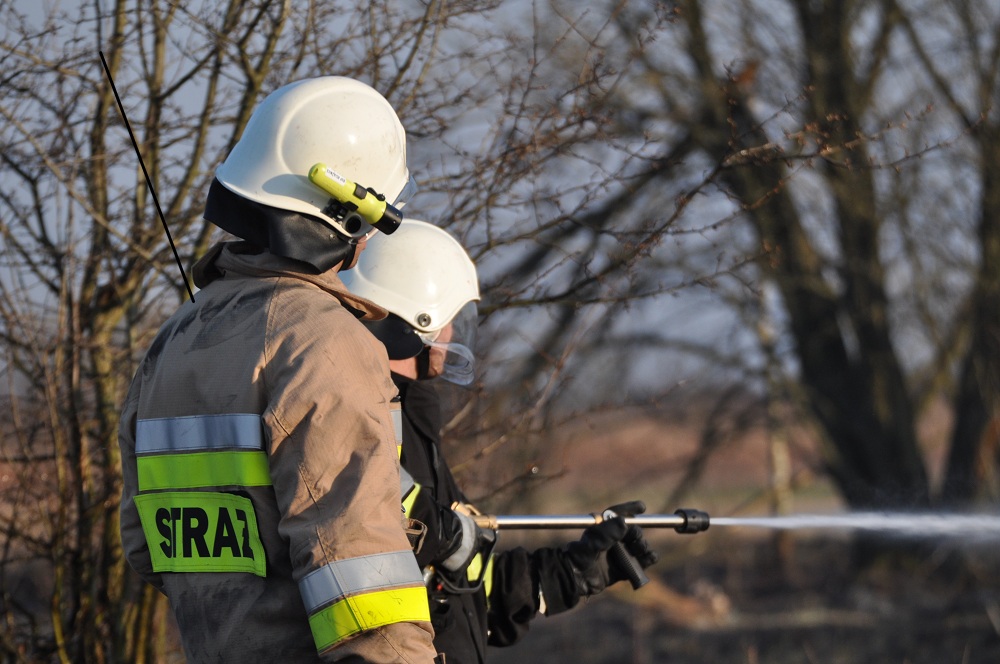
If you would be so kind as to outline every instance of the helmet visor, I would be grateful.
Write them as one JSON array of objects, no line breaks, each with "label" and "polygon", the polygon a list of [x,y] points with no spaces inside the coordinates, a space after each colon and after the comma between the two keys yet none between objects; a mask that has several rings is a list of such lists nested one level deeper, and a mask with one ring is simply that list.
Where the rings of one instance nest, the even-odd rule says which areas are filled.
[{"label": "helmet visor", "polygon": [[407,182],[404,184],[403,188],[393,201],[393,206],[401,210],[406,204],[416,193],[418,188],[416,183],[412,176],[408,176]]},{"label": "helmet visor", "polygon": [[431,375],[440,377],[453,383],[464,386],[472,383],[475,377],[475,357],[473,351],[478,323],[478,313],[476,303],[472,301],[463,306],[450,323],[439,330],[428,333],[420,333],[420,337],[429,350]]},{"label": "helmet visor", "polygon": [[431,366],[435,368],[438,376],[455,384],[463,386],[471,384],[475,377],[475,359],[471,350],[462,344],[451,342],[428,342]]}]

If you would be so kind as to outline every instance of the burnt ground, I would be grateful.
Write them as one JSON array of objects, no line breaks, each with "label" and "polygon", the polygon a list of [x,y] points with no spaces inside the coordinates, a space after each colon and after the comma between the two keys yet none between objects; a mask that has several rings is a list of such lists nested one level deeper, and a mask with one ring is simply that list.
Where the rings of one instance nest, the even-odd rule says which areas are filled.
[{"label": "burnt ground", "polygon": [[859,572],[850,561],[851,543],[841,538],[785,539],[778,548],[774,540],[716,536],[710,531],[699,536],[708,544],[700,552],[687,544],[649,570],[652,582],[638,591],[616,588],[561,616],[536,619],[527,637],[515,647],[491,650],[490,664],[523,664],[530,662],[581,664],[657,664],[662,662],[728,664],[897,663],[901,664],[1000,663],[1000,548],[971,550],[940,547],[915,557],[894,558]]},{"label": "burnt ground", "polygon": [[[652,581],[637,592],[617,587],[562,616],[536,619],[524,641],[509,648],[491,650],[490,664],[659,664],[663,662],[721,664],[948,664],[1000,663],[1000,542],[944,541],[878,542],[880,555],[859,559],[860,542],[848,533],[794,530],[780,536],[774,531],[714,527],[698,535],[679,535],[669,530],[647,533],[662,559],[648,571]],[[677,507],[698,507],[713,516],[755,516],[769,513],[768,441],[760,434],[750,434],[717,451],[707,462],[697,481],[684,492],[676,492],[690,460],[697,455],[697,422],[667,424],[638,416],[624,421],[588,421],[549,444],[535,459],[540,475],[552,478],[509,506],[487,505],[488,510],[549,513],[593,511],[626,499],[644,499],[650,512],[670,513]],[[842,512],[847,510],[820,471],[814,447],[800,437],[792,448],[794,480],[787,508],[794,514]],[[941,471],[940,421],[925,422],[925,450],[932,475]],[[535,535],[501,533],[501,544],[545,545]]]}]

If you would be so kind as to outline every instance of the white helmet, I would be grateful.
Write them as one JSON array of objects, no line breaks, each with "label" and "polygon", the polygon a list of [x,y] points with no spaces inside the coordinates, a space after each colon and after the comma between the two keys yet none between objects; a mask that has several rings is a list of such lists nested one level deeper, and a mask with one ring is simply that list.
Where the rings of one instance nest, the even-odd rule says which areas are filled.
[{"label": "white helmet", "polygon": [[[393,347],[388,349],[393,360],[416,355],[422,345],[442,348],[447,354],[443,377],[459,384],[466,384],[472,380],[474,359],[471,350],[478,321],[476,303],[480,298],[478,280],[475,265],[459,242],[445,231],[427,222],[408,218],[395,232],[391,241],[379,233],[369,240],[355,267],[339,274],[347,288],[355,294],[379,304],[417,333],[409,342],[398,337],[398,330],[385,329],[375,330],[381,323],[374,323],[373,332],[389,346],[396,340],[400,349],[394,357]],[[443,342],[437,339],[450,322],[452,326],[450,338]],[[383,338],[383,331],[392,338]]]},{"label": "white helmet", "polygon": [[358,238],[372,230],[366,225],[349,232],[337,217],[327,214],[332,196],[309,180],[310,169],[318,163],[324,164],[341,176],[384,197],[387,202],[400,209],[415,188],[406,165],[406,142],[405,131],[392,107],[382,95],[367,84],[346,77],[326,76],[299,81],[283,86],[266,97],[254,112],[240,140],[214,174],[224,187],[245,198],[268,206],[319,217],[346,238]]}]

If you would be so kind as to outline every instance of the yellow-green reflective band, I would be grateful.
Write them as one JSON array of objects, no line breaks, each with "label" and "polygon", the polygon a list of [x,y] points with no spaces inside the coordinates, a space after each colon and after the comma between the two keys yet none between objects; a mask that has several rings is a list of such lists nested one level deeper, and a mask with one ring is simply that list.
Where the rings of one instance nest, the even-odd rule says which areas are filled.
[{"label": "yellow-green reflective band", "polygon": [[362,631],[402,622],[430,622],[428,595],[422,584],[415,587],[376,591],[345,598],[317,612],[308,618],[318,652],[322,652],[344,639]]},{"label": "yellow-green reflective band", "polygon": [[138,485],[139,491],[207,487],[238,486],[270,486],[271,482],[267,455],[261,451],[218,451],[195,453],[137,456]]},{"label": "yellow-green reflective band", "polygon": [[345,638],[362,631],[400,622],[429,621],[429,603],[421,574],[415,558],[410,550],[380,553],[334,561],[306,575],[299,583],[300,590],[318,651],[322,651]]},{"label": "yellow-green reflective band", "polygon": [[405,494],[402,503],[403,512],[405,517],[410,518],[411,513],[417,497],[421,490],[421,485],[418,483],[414,483],[412,490]]},{"label": "yellow-green reflective band", "polygon": [[248,498],[225,493],[205,492],[164,492],[151,494],[140,494],[134,498],[148,547],[154,572],[243,572],[266,577],[266,560],[252,504]]},{"label": "yellow-green reflective band", "polygon": [[471,582],[477,581],[482,568],[482,553],[477,553],[472,559],[466,569],[467,579]]},{"label": "yellow-green reflective band", "polygon": [[[482,567],[482,553],[477,553],[473,558],[467,568],[467,578],[470,583],[474,583],[479,579],[479,575]],[[491,554],[487,561],[485,575],[483,579],[483,586],[488,599],[492,589],[492,576],[494,559]]]}]

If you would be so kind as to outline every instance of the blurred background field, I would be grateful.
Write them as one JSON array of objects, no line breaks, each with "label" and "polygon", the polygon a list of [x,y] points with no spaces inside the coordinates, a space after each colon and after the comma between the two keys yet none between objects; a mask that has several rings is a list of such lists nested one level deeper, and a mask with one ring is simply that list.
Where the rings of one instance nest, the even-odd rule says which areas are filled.
[{"label": "blurred background field", "polygon": [[[510,664],[539,661],[573,664],[657,664],[661,662],[700,664],[897,663],[901,664],[986,663],[1000,661],[1000,542],[969,539],[911,541],[899,544],[903,551],[872,562],[859,560],[856,534],[831,530],[782,531],[718,526],[693,536],[667,530],[646,532],[662,557],[648,572],[652,581],[636,593],[621,584],[605,595],[590,599],[571,613],[534,622],[528,636],[514,647],[491,650],[491,663]],[[691,428],[632,415],[623,420],[616,416],[554,445],[547,453],[564,465],[565,474],[544,484],[529,503],[542,512],[590,512],[624,499],[642,498],[653,512],[672,512],[675,507],[696,507],[716,516],[753,516],[771,513],[766,437],[755,432],[729,444],[708,461],[698,483],[680,505],[667,502],[698,446]],[[839,494],[810,469],[815,451],[806,445],[795,450],[795,482],[786,505],[792,514],[847,513]],[[500,546],[556,544],[560,538],[539,532],[502,533]],[[648,469],[670,467],[673,462],[676,474],[661,476]],[[586,503],[597,494],[601,504]]]}]

